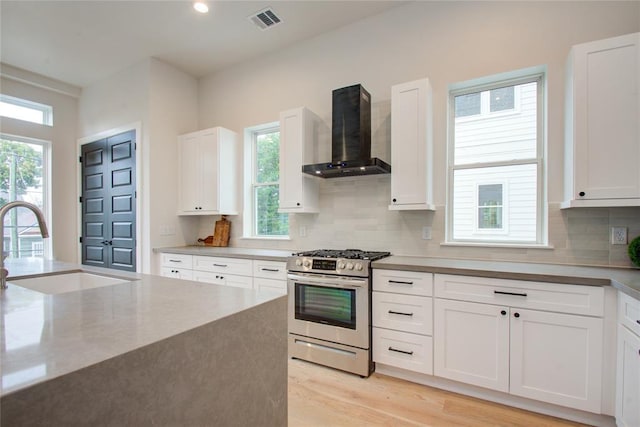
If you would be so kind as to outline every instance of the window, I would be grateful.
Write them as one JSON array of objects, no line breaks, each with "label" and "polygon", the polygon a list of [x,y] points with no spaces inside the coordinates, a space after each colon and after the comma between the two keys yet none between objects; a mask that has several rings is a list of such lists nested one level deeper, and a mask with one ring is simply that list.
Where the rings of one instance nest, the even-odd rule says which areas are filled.
[{"label": "window", "polygon": [[[48,144],[42,142],[15,137],[1,136],[0,141],[0,206],[11,201],[20,200],[34,204],[41,209],[47,218],[47,164]],[[50,246],[42,239],[36,216],[28,209],[20,208],[10,210],[5,217],[4,230],[4,252],[11,258],[36,257],[46,257]]]},{"label": "window", "polygon": [[53,126],[53,114],[52,107],[50,106],[5,95],[0,95],[0,116],[21,120],[44,125]]},{"label": "window", "polygon": [[492,230],[499,230],[503,229],[504,218],[503,201],[503,184],[485,184],[483,185],[478,185],[478,229],[483,230],[489,229]]},{"label": "window", "polygon": [[482,84],[466,83],[456,86],[450,93],[450,124],[451,128],[449,145],[447,225],[447,242],[455,242],[539,245],[546,244],[545,195],[543,181],[544,172],[543,145],[543,74],[537,73],[509,79],[497,77],[488,83],[485,78]]},{"label": "window", "polygon": [[498,88],[481,92],[471,93],[455,96],[455,117],[459,119],[463,117],[467,117],[482,118],[493,113],[515,111],[516,95],[517,87],[513,86]]},{"label": "window", "polygon": [[251,176],[247,176],[251,182],[250,191],[250,198],[245,199],[252,209],[245,209],[245,213],[251,215],[249,219],[245,214],[245,224],[252,224],[249,230],[245,225],[245,236],[265,238],[276,237],[287,237],[289,232],[289,216],[278,212],[279,202],[279,152],[280,134],[278,124],[256,128],[249,131],[250,149],[246,151],[251,154],[251,158],[244,164],[249,165]]}]

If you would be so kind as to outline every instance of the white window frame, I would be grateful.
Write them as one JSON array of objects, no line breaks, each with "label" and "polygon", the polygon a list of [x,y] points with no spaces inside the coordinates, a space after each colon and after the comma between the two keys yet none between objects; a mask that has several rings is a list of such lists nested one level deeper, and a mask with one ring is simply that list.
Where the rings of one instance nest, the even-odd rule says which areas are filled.
[{"label": "white window frame", "polygon": [[43,240],[43,259],[52,259],[52,241],[54,237],[52,224],[51,209],[52,180],[51,175],[51,143],[48,141],[3,133],[0,136],[3,139],[30,144],[38,145],[42,146],[42,186],[43,190],[42,201],[42,212],[46,222],[50,237]]},{"label": "white window frame", "polygon": [[243,239],[250,239],[277,240],[290,240],[289,234],[280,236],[272,236],[258,235],[257,230],[256,193],[255,189],[260,186],[273,185],[273,183],[256,183],[256,166],[257,154],[256,147],[257,137],[262,134],[280,131],[280,122],[272,122],[264,124],[250,127],[245,129],[244,136],[244,198],[243,221]]},{"label": "white window frame", "polygon": [[28,109],[42,113],[42,121],[36,121],[26,120],[10,115],[3,115],[0,107],[0,116],[18,120],[28,121],[29,122],[47,126],[53,126],[53,108],[52,106],[39,103],[3,94],[0,94],[0,104],[4,104],[24,109]]},{"label": "white window frame", "polygon": [[[527,69],[504,73],[451,85],[449,92],[448,138],[447,151],[447,182],[445,244],[454,245],[485,246],[530,247],[548,247],[548,218],[546,177],[546,67],[533,67]],[[456,170],[520,165],[535,164],[537,172],[536,223],[536,241],[506,241],[487,238],[482,240],[476,239],[453,239],[453,208],[454,174]],[[485,91],[510,85],[518,85],[527,83],[537,81],[537,90],[536,157],[528,159],[455,165],[455,96],[471,93]],[[473,119],[479,119],[481,115],[469,116]],[[477,217],[473,228],[477,230]],[[507,114],[512,114],[512,110],[507,110]],[[461,120],[469,120],[467,116]],[[508,221],[508,215],[503,220]],[[494,114],[505,113],[501,111]]]}]

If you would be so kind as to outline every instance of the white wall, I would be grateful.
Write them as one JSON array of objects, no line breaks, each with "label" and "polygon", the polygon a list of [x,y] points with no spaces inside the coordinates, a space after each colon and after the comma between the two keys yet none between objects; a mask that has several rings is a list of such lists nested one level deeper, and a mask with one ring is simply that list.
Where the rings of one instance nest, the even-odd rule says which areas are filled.
[{"label": "white wall", "polygon": [[76,171],[77,158],[75,150],[78,104],[80,89],[8,66],[2,64],[2,76],[0,80],[1,93],[53,106],[54,122],[52,127],[43,126],[6,118],[0,118],[0,130],[4,133],[50,141],[51,147],[51,221],[48,225],[53,246],[53,255],[55,259],[67,262],[76,262],[76,247],[77,243],[76,224],[76,211],[77,201],[75,191],[68,191],[76,188]]},{"label": "white wall", "polygon": [[[151,64],[149,102],[149,144],[145,150],[145,173],[149,187],[148,195],[149,199],[148,207],[141,217],[149,226],[149,248],[186,244],[194,242],[197,238],[197,219],[187,217],[177,217],[178,184],[177,135],[197,130],[197,79],[161,61],[152,59]],[[150,271],[158,271],[159,266],[152,266]]]},{"label": "white wall", "polygon": [[[177,189],[175,184],[177,180],[176,141],[178,134],[196,130],[197,116],[197,81],[192,77],[158,60],[150,58],[83,89],[79,107],[79,136],[84,139],[115,132],[133,124],[139,125],[137,160],[138,199],[139,207],[137,218],[139,223],[138,248],[142,258],[138,271],[152,272],[155,268],[151,251],[153,247],[185,244],[185,235],[194,236],[196,224],[187,220],[183,225],[176,216]],[[160,236],[160,226],[168,230],[169,235]]]},{"label": "white wall", "polygon": [[[200,82],[199,128],[222,125],[241,133],[245,127],[277,120],[279,111],[305,105],[330,123],[331,90],[359,82],[372,94],[374,144],[371,153],[388,160],[388,109],[391,85],[428,76],[433,87],[434,105],[434,193],[437,209],[436,213],[412,212],[388,212],[389,179],[380,177],[366,177],[354,180],[326,180],[321,185],[321,213],[316,215],[292,215],[291,220],[291,242],[281,242],[239,240],[241,217],[233,218],[232,245],[300,249],[328,246],[333,247],[358,246],[368,249],[388,249],[397,254],[533,260],[604,264],[626,262],[613,256],[603,233],[603,222],[609,223],[610,218],[624,218],[631,228],[639,226],[633,219],[636,211],[561,212],[557,205],[562,199],[564,71],[566,57],[572,44],[640,31],[640,2],[413,2],[359,22],[203,78]],[[551,240],[554,250],[491,250],[440,246],[444,236],[444,226],[447,92],[450,84],[488,75],[546,64],[548,73],[548,168]],[[571,221],[586,222],[586,227],[599,227],[595,243],[577,245],[581,234],[572,235]],[[207,236],[216,217],[201,220],[200,235]],[[422,226],[433,226],[433,240],[423,242],[420,238]],[[306,227],[306,237],[299,237],[299,226]],[[599,217],[592,223],[584,217]]]}]

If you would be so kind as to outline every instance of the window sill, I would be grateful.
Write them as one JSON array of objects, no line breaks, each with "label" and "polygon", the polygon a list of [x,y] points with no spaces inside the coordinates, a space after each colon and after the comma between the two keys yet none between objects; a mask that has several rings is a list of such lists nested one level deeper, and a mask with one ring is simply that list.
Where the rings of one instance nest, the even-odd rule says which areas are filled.
[{"label": "window sill", "polygon": [[277,241],[289,241],[292,239],[288,236],[244,236],[239,238],[241,240],[258,240]]},{"label": "window sill", "polygon": [[478,242],[442,242],[439,246],[466,247],[493,248],[506,248],[531,249],[552,250],[555,248],[552,245],[544,244],[531,244],[509,243],[500,243]]}]

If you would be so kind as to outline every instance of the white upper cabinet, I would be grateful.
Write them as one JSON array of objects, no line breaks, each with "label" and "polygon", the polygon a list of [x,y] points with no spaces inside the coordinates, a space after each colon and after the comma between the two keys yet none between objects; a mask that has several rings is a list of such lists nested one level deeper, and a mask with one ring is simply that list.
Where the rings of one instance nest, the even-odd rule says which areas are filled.
[{"label": "white upper cabinet", "polygon": [[237,215],[237,158],[238,136],[233,131],[220,127],[208,129],[179,136],[178,140],[179,168],[179,198],[178,215],[211,215],[222,214]]},{"label": "white upper cabinet", "polygon": [[640,33],[627,35],[573,46],[567,62],[567,81],[565,141],[565,201],[561,207],[585,207],[640,206],[640,95]]},{"label": "white upper cabinet", "polygon": [[301,167],[305,164],[311,164],[315,162],[315,153],[321,121],[318,116],[306,108],[302,107],[281,112],[280,117],[280,147],[279,212],[284,213],[318,213],[319,179],[304,174]]},{"label": "white upper cabinet", "polygon": [[434,210],[432,191],[432,154],[433,150],[432,133],[432,91],[428,78],[392,86],[391,113],[391,158],[392,162],[391,179],[391,202],[389,206],[389,210]]}]

